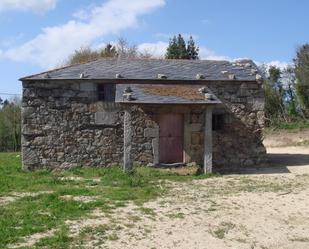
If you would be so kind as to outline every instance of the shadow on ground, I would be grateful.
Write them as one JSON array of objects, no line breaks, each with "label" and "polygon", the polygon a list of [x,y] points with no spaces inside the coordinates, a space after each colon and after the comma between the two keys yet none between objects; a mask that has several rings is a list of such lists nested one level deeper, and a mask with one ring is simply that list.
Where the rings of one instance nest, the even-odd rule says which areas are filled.
[{"label": "shadow on ground", "polygon": [[308,166],[309,168],[309,155],[303,154],[281,154],[269,153],[267,156],[270,166],[282,166],[280,167],[287,166]]},{"label": "shadow on ground", "polygon": [[290,173],[293,167],[307,166],[309,173],[309,154],[277,153],[268,153],[267,156],[267,162],[257,167],[253,167],[241,169],[236,172],[232,172],[234,173],[241,174],[271,174]]}]

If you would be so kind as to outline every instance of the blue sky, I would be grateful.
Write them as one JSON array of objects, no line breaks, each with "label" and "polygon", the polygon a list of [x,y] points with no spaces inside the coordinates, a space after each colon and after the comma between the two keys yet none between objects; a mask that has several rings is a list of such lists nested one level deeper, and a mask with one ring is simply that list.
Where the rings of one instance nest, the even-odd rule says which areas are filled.
[{"label": "blue sky", "polygon": [[309,22],[309,1],[305,0],[294,1],[290,0],[215,0],[94,0],[0,0],[0,66],[2,74],[0,81],[0,93],[21,93],[21,85],[18,81],[19,77],[53,68],[62,64],[70,53],[82,46],[98,47],[103,44],[124,37],[130,42],[138,45],[140,50],[147,50],[158,56],[163,55],[170,36],[181,33],[186,37],[192,34],[200,48],[200,54],[202,59],[223,59],[250,58],[259,63],[263,62],[283,66],[292,61],[297,46],[309,41],[309,33],[307,29]]}]

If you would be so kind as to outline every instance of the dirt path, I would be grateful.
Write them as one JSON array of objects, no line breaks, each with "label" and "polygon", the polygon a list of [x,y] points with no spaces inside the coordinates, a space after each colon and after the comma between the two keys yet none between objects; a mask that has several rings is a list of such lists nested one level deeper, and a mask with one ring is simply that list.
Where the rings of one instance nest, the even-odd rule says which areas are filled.
[{"label": "dirt path", "polygon": [[221,177],[195,181],[190,183],[171,183],[171,190],[168,195],[157,200],[146,204],[142,208],[131,204],[127,207],[119,209],[108,217],[96,212],[90,218],[71,223],[72,234],[80,237],[75,244],[87,248],[111,248],[115,249],[132,248],[148,249],[171,248],[222,249],[226,248],[249,249],[255,248],[266,249],[309,249],[309,147],[270,148],[269,150],[272,167],[258,169],[242,175],[229,175]]}]

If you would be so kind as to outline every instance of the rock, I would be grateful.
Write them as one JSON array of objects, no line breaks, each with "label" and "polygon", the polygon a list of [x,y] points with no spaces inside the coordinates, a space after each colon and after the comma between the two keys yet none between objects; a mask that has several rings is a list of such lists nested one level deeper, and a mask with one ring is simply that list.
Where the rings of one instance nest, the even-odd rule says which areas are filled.
[{"label": "rock", "polygon": [[200,132],[192,132],[191,135],[191,144],[193,145],[197,145],[202,144],[202,136]]},{"label": "rock", "polygon": [[32,144],[38,146],[42,146],[46,144],[47,140],[47,139],[46,137],[42,137],[38,136],[40,137],[35,137]]},{"label": "rock", "polygon": [[253,112],[249,114],[249,118],[251,119],[255,119],[256,117],[256,113]]},{"label": "rock", "polygon": [[23,154],[23,165],[30,166],[30,168],[38,164],[39,164],[39,157],[36,150],[34,148],[24,147],[23,148],[22,152]]},{"label": "rock", "polygon": [[264,108],[265,104],[264,99],[260,98],[259,99],[255,99],[253,103],[252,104],[252,110],[260,111],[264,110]]},{"label": "rock", "polygon": [[194,167],[198,165],[197,164],[196,162],[192,162],[185,164],[190,167]]},{"label": "rock", "polygon": [[100,112],[96,112],[95,115],[95,124],[100,125],[114,125],[116,124],[117,116],[117,112],[113,111],[104,111]]},{"label": "rock", "polygon": [[23,108],[22,109],[22,115],[26,117],[30,117],[34,114],[35,114],[36,109],[33,107],[25,107]]},{"label": "rock", "polygon": [[43,132],[40,126],[39,125],[25,124],[22,127],[22,134],[28,136],[36,136],[43,135]]},{"label": "rock", "polygon": [[144,131],[144,137],[146,137],[155,138],[159,136],[159,130],[154,128],[145,128]]},{"label": "rock", "polygon": [[142,143],[142,147],[143,151],[144,149],[147,150],[151,150],[152,148],[152,144],[150,143],[144,143],[143,145]]},{"label": "rock", "polygon": [[62,152],[58,152],[57,155],[57,161],[63,161],[64,159],[64,153]]},{"label": "rock", "polygon": [[72,169],[78,167],[78,164],[77,163],[73,163],[65,162],[60,165],[60,169],[67,169],[65,170],[69,169]]}]

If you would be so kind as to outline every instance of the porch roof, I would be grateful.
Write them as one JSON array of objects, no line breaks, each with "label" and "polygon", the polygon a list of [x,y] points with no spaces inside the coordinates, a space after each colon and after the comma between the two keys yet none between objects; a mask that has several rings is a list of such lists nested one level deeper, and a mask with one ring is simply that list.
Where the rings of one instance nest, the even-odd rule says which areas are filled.
[{"label": "porch roof", "polygon": [[[142,84],[120,84],[116,86],[116,95],[115,102],[119,103],[128,104],[221,104],[222,102],[212,92],[209,88],[203,85],[168,85],[164,84],[160,85]],[[211,98],[205,98],[205,93],[211,94]],[[126,92],[127,89],[131,90],[129,94],[130,96],[128,99]],[[203,93],[200,92],[200,89],[203,89]]]}]

